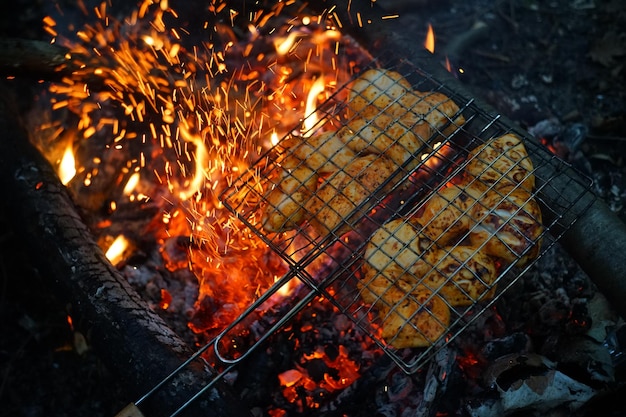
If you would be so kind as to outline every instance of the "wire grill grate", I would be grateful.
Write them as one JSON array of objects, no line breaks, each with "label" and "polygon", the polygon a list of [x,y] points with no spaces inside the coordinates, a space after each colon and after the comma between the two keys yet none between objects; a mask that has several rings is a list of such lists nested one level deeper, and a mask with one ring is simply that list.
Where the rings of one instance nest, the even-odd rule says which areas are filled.
[{"label": "wire grill grate", "polygon": [[[571,167],[525,135],[407,62],[374,63],[320,106],[310,120],[312,127],[305,131],[297,130],[286,136],[223,193],[222,202],[289,264],[293,275],[334,304],[380,345],[405,372],[414,372],[442,346],[457,336],[505,290],[569,228],[591,203],[581,197],[591,188],[591,181],[573,171]],[[572,188],[581,189],[583,193],[571,193]]]}]

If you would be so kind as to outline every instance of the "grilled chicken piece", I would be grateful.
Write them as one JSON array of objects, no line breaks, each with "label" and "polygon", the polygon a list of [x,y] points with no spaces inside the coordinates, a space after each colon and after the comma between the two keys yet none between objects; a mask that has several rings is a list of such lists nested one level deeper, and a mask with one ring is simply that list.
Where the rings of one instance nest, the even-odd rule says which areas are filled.
[{"label": "grilled chicken piece", "polygon": [[418,220],[420,224],[424,225],[424,233],[432,240],[436,242],[440,245],[448,245],[457,239],[462,239],[469,229],[473,222],[471,217],[468,212],[476,203],[477,198],[483,193],[480,189],[476,189],[463,183],[464,184],[451,184],[439,190],[428,199],[424,206],[422,214]]},{"label": "grilled chicken piece", "polygon": [[339,130],[339,136],[354,152],[383,154],[400,166],[404,165],[409,170],[417,166],[422,161],[418,152],[424,153],[432,150],[431,144],[443,135],[449,136],[465,122],[463,115],[457,115],[459,108],[450,98],[440,92],[421,92],[411,90],[409,83],[398,73],[385,70],[370,70],[358,77],[349,88],[348,106],[354,113],[347,126]]},{"label": "grilled chicken piece", "polygon": [[[397,167],[401,166],[412,157],[418,150],[426,145],[414,132],[411,127],[407,125],[401,120],[394,119],[381,113],[375,119],[369,120],[362,118],[356,118],[351,121],[338,132],[338,137],[353,151],[359,153],[384,155],[392,161]],[[421,160],[416,157],[416,161]]]},{"label": "grilled chicken piece", "polygon": [[[422,254],[431,244],[430,240],[420,232],[419,226],[413,224],[402,218],[398,218],[387,222],[372,234],[366,246],[364,254],[364,261],[362,269],[363,278],[360,284],[362,297],[366,303],[374,303],[392,285],[403,285],[397,281],[408,273],[420,276],[429,270],[429,265],[421,260]],[[413,285],[417,278],[413,278],[407,285]]]},{"label": "grilled chicken piece", "polygon": [[535,177],[533,173],[534,168],[523,143],[517,135],[510,133],[494,139],[475,149],[468,156],[468,164],[465,171],[470,175],[477,178],[485,184],[500,184],[504,185],[504,182],[515,184],[520,184],[526,191],[531,192],[535,185]]},{"label": "grilled chicken piece", "polygon": [[347,146],[338,136],[337,132],[328,131],[320,134],[313,135],[289,144],[294,155],[304,162],[311,169],[320,174],[328,174],[342,169],[356,158],[355,152]]},{"label": "grilled chicken piece", "polygon": [[353,113],[365,118],[375,117],[383,112],[386,107],[411,91],[411,84],[400,74],[394,71],[383,69],[370,69],[359,75],[348,88],[348,107]]},{"label": "grilled chicken piece", "polygon": [[538,204],[528,191],[513,185],[509,185],[490,190],[481,198],[472,211],[472,217],[479,223],[470,229],[470,239],[473,247],[484,247],[484,253],[503,259],[508,265],[517,262],[517,266],[522,267],[526,265],[539,254],[541,242],[541,237],[544,231],[541,212]]},{"label": "grilled chicken piece", "polygon": [[[385,157],[377,155],[369,155],[356,158],[343,169],[328,176],[305,205],[306,210],[310,216],[309,223],[320,236],[325,236],[339,226],[335,233],[339,236],[352,229],[359,218],[367,214],[376,202],[376,195],[387,192],[391,184],[382,187],[386,180],[390,178],[394,172],[393,163]],[[357,210],[362,203],[364,205]]]},{"label": "grilled chicken piece", "polygon": [[480,249],[472,246],[454,246],[440,249],[430,253],[429,261],[435,268],[425,275],[421,283],[436,293],[442,296],[453,306],[469,306],[480,300],[491,298],[495,290],[494,284],[498,274],[494,260]]},{"label": "grilled chicken piece", "polygon": [[424,141],[429,141],[433,135],[441,136],[441,133],[447,137],[464,124],[465,120],[462,114],[458,114],[460,110],[458,106],[454,101],[444,94],[439,92],[425,92],[413,91],[400,98],[397,104],[392,108],[393,116],[402,119],[406,125],[412,126],[418,136]]},{"label": "grilled chicken piece", "polygon": [[306,219],[305,202],[309,201],[317,186],[318,174],[300,161],[295,158],[288,158],[278,167],[280,171],[275,185],[266,195],[264,199],[266,203],[262,218],[262,226],[267,232],[276,233],[295,229]]},{"label": "grilled chicken piece", "polygon": [[382,338],[392,346],[399,349],[417,347],[427,347],[437,342],[448,329],[450,321],[450,309],[447,303],[440,296],[433,294],[424,287],[419,287],[414,291],[410,293],[396,287],[390,287],[377,305],[382,323]]}]

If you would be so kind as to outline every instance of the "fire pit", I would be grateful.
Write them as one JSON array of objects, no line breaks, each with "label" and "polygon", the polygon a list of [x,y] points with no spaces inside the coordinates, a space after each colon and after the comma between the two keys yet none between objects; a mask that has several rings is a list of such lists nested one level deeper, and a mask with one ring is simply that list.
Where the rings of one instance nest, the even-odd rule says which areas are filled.
[{"label": "fire pit", "polygon": [[[540,410],[556,401],[560,405],[570,405],[574,408],[578,407],[596,394],[601,384],[608,383],[613,377],[594,374],[590,377],[593,382],[577,381],[544,356],[539,356],[532,346],[539,336],[516,331],[509,333],[503,330],[508,326],[521,330],[528,319],[519,317],[515,311],[499,308],[496,302],[481,305],[482,310],[471,309],[471,323],[461,326],[462,332],[456,333],[455,343],[427,349],[427,355],[414,359],[410,356],[407,363],[404,354],[397,356],[394,350],[388,350],[387,346],[353,308],[355,298],[344,298],[345,282],[355,279],[354,271],[355,261],[351,254],[357,253],[364,243],[356,240],[347,244],[336,236],[313,248],[313,255],[306,251],[286,252],[282,242],[278,244],[278,256],[266,250],[264,245],[277,243],[263,234],[255,235],[255,225],[237,205],[232,206],[232,197],[227,196],[224,200],[231,210],[248,222],[252,232],[233,221],[220,222],[217,209],[222,209],[214,199],[222,187],[218,182],[210,182],[207,186],[196,182],[198,171],[194,171],[194,166],[200,165],[207,123],[204,119],[230,122],[235,120],[236,134],[243,139],[247,128],[237,127],[237,119],[229,119],[228,115],[221,119],[213,119],[213,110],[219,110],[218,100],[230,100],[227,90],[222,90],[224,95],[212,97],[211,113],[198,114],[195,123],[183,124],[178,134],[172,137],[167,131],[156,134],[165,143],[172,139],[179,141],[177,146],[164,146],[162,151],[150,154],[147,159],[140,148],[135,149],[131,147],[116,149],[129,152],[120,161],[113,158],[104,163],[91,159],[92,166],[84,166],[78,177],[69,186],[78,202],[82,207],[107,211],[106,222],[94,216],[95,229],[102,232],[100,243],[105,250],[114,247],[111,243],[116,236],[123,235],[128,239],[118,258],[112,251],[106,253],[134,285],[147,295],[147,299],[160,314],[169,319],[182,312],[187,314],[181,325],[172,320],[172,327],[179,326],[180,333],[193,344],[204,347],[198,353],[218,367],[218,373],[225,366],[216,379],[220,384],[226,381],[245,397],[250,407],[258,407],[276,415],[316,409],[326,413],[359,412],[351,409],[355,399],[377,393],[386,392],[389,404],[385,405],[376,399],[377,406],[400,409],[438,410],[451,414],[455,414],[454,408],[463,405],[465,411],[479,416],[491,412],[502,412],[503,408],[514,409],[519,405],[510,405],[511,387],[521,383],[522,389],[529,389],[532,395],[532,385],[538,382],[532,378],[538,374],[554,382],[555,392],[547,394],[543,397],[548,405],[538,405],[533,400],[524,405]],[[542,321],[533,330],[545,337],[551,330],[547,326],[553,320],[559,328],[564,322],[563,316],[572,315],[569,324],[581,326],[571,328],[572,341],[583,343],[575,336],[587,332],[589,314],[586,310],[588,304],[572,300],[591,298],[591,292],[586,292],[585,285],[577,291],[559,292],[559,302],[545,303],[545,297],[550,297],[550,291],[535,284],[534,293],[537,303],[544,305]],[[568,229],[571,222],[591,204],[589,200],[562,194],[554,194],[554,190],[561,190],[551,184],[551,175],[543,178],[542,185],[552,199],[540,200],[548,209],[548,214],[544,208],[548,228],[556,233],[556,238]],[[471,135],[484,141],[510,131],[509,124],[498,120],[452,90],[446,91],[457,100],[461,108],[458,114],[464,113],[466,117],[479,126]],[[483,385],[493,388],[493,393],[500,393],[502,401],[492,400],[468,406],[466,387],[454,392],[450,387],[460,385],[459,381],[464,379],[470,381],[470,385],[479,384],[468,376],[486,369],[490,370]],[[272,124],[276,117],[271,115],[266,119],[264,126],[258,125],[252,130],[260,132],[259,137],[266,135],[266,141],[250,150],[261,155],[272,150],[276,145],[272,136],[281,137],[287,132],[277,130],[276,126],[285,126],[292,130],[296,125],[290,120],[284,125]],[[553,258],[559,256],[559,246],[551,247],[552,237],[545,236],[549,241],[537,264],[525,272],[529,276],[535,276],[545,280],[548,266]],[[228,262],[233,262],[250,253],[257,264],[253,267],[249,259],[230,265],[229,271],[239,271],[249,281],[254,275],[254,287],[248,290],[233,292],[235,286],[225,278],[235,279],[224,272]],[[276,373],[274,391],[267,394],[274,399],[271,406],[251,393],[258,388],[259,379],[270,371]],[[131,186],[144,166],[145,160],[156,165],[149,165],[154,177],[167,186],[159,195],[140,175],[138,185]],[[116,131],[120,138],[128,134],[130,128],[137,129],[145,115],[136,107],[126,109],[134,123]],[[321,247],[341,246],[338,257],[328,264],[316,265]],[[528,144],[535,163],[539,154],[539,168],[561,162],[553,160],[549,153],[540,153],[538,145]],[[143,218],[130,218],[130,224],[139,225],[139,232],[128,233],[127,222],[123,227],[112,221],[129,220],[130,209],[137,207],[142,210]],[[566,178],[565,184],[570,188],[587,187],[589,183],[576,181],[576,174],[571,175],[566,167],[555,170]],[[245,91],[238,94],[233,103],[240,103],[244,119],[251,116],[245,112],[255,110]],[[318,109],[328,121],[334,116],[335,110],[343,100],[333,96],[330,101],[324,101],[331,109],[322,108]],[[100,149],[81,148],[85,155],[116,154],[115,141]],[[351,72],[333,74],[333,91],[342,92],[340,86],[350,80]],[[246,161],[257,160],[250,156],[248,160],[233,158],[228,169],[237,168],[235,179],[248,168]],[[420,70],[410,69],[410,73],[426,76],[428,89],[449,88]],[[229,136],[217,130],[212,147],[216,149],[229,148],[229,143],[223,140]],[[181,70],[164,79],[155,78],[157,85],[162,81],[176,83],[185,79],[185,71]],[[118,129],[104,113],[99,120],[99,126],[114,130]],[[296,87],[289,93],[303,101],[305,89],[312,88],[311,84],[306,87]],[[150,265],[156,252],[164,259],[164,270]],[[94,175],[99,170],[106,172],[109,163],[114,180],[99,182],[107,175]],[[320,32],[326,39],[336,43],[336,33],[325,28]],[[166,110],[163,117],[177,113],[168,111],[167,99],[158,104],[146,103]],[[224,325],[235,321],[236,325],[217,340],[212,338],[220,334]],[[241,323],[236,319],[254,300],[258,300]],[[145,282],[144,271],[151,273],[159,271],[157,281]],[[156,227],[163,227],[154,237],[142,236],[141,230],[152,230]],[[604,339],[595,341],[586,351],[607,349],[601,346]],[[414,377],[395,370],[398,364],[406,367],[409,372],[419,371]],[[215,164],[216,170],[211,170],[210,178],[215,178],[216,173],[225,174],[223,165]],[[501,286],[520,286],[519,274]],[[255,68],[249,68],[247,75],[242,74],[242,80],[254,80]],[[393,205],[385,203],[379,210],[383,213],[395,212]],[[153,80],[145,84],[122,84],[129,88],[148,88]],[[89,196],[78,191],[86,185],[97,192]],[[554,210],[554,202],[566,201],[565,210]],[[234,245],[229,241],[234,233],[245,238]],[[425,152],[426,156],[438,156],[442,151],[432,148]],[[86,128],[83,135],[98,137],[98,131]],[[251,182],[239,183],[235,182],[228,185],[240,190]],[[360,72],[372,60],[367,55],[362,64],[357,64]],[[302,117],[313,114],[311,110],[303,105],[300,110]],[[559,392],[564,389],[577,394],[564,399]],[[132,91],[118,90],[122,96],[137,98]],[[577,271],[571,282],[583,282],[581,273]],[[215,345],[220,361],[208,354]],[[190,333],[184,329],[188,322],[197,334]],[[180,160],[179,166],[167,165],[169,160]],[[551,345],[544,340],[541,344],[547,353]],[[515,372],[530,373],[532,377],[518,376]],[[435,189],[435,184],[426,188],[425,195]],[[511,298],[497,298],[498,302],[508,303]],[[479,402],[486,399],[477,393],[474,399]],[[182,289],[184,282],[190,284],[191,291]],[[165,211],[159,201],[166,201],[169,205]],[[274,365],[268,368],[261,365],[265,360]],[[117,188],[112,197],[104,191]],[[195,283],[191,270],[199,277],[199,283]],[[180,289],[191,292],[183,296],[176,290]],[[396,364],[388,364],[388,352]],[[522,309],[527,307],[528,301],[521,300]],[[316,269],[313,275],[309,269],[313,263]],[[383,203],[385,196],[383,192],[378,201]],[[299,37],[306,39],[312,34],[307,33]],[[171,51],[171,45],[165,45],[165,51]],[[446,180],[446,175],[440,174],[439,180]],[[415,85],[422,86],[422,82],[410,81]],[[320,102],[320,92],[313,102]],[[562,348],[562,344],[555,344],[554,349]],[[152,245],[158,243],[163,245],[156,249]],[[271,349],[265,342],[271,338]],[[137,165],[127,164],[126,161],[134,161]],[[187,238],[194,235],[191,245]],[[595,363],[606,364],[600,360],[594,359]],[[443,403],[451,409],[441,409]],[[148,222],[143,216],[149,213]],[[396,65],[385,62],[383,66]],[[494,362],[490,367],[485,361]],[[276,103],[279,109],[284,103]],[[191,225],[186,219],[194,219]],[[335,258],[335,252],[331,252],[331,258]],[[143,64],[140,59],[133,63]],[[190,198],[191,204],[183,202]],[[189,100],[196,100],[191,94]],[[256,372],[246,372],[253,368]],[[166,385],[170,380],[162,380]],[[300,285],[289,286],[294,282]],[[120,76],[112,73],[110,77]],[[290,80],[288,74],[284,80]],[[239,114],[236,108],[232,112]],[[610,322],[610,313],[606,319]],[[407,173],[413,172],[414,166]],[[327,93],[324,100],[329,98]]]}]

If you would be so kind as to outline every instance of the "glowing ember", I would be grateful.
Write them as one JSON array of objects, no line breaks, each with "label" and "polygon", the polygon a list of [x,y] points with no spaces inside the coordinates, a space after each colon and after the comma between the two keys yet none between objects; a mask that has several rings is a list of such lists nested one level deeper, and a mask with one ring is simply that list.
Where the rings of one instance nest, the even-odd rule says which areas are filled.
[{"label": "glowing ember", "polygon": [[131,175],[131,176],[123,189],[123,193],[126,195],[130,195],[138,184],[140,179],[140,175],[137,171]]},{"label": "glowing ember", "polygon": [[279,380],[282,386],[289,388],[295,385],[303,376],[302,372],[296,369],[292,369],[284,372],[279,375]]},{"label": "glowing ember", "polygon": [[288,401],[293,403],[302,399],[302,393],[306,393],[306,408],[319,408],[319,401],[320,391],[329,394],[345,388],[354,382],[359,376],[359,365],[350,358],[345,347],[340,345],[338,351],[332,354],[332,359],[324,349],[319,348],[309,355],[305,355],[303,365],[298,369],[293,369],[286,371],[279,375],[279,379],[283,388],[283,394]]},{"label": "glowing ember", "polygon": [[166,290],[165,289],[161,289],[161,300],[158,306],[164,310],[168,309],[172,301],[172,297],[170,293]]}]

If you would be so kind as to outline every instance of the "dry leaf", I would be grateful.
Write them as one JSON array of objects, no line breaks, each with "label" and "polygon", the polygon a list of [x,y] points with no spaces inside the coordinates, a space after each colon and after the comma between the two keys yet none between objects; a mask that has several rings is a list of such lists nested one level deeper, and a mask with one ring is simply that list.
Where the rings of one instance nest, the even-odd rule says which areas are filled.
[{"label": "dry leaf", "polygon": [[597,41],[593,44],[589,53],[590,58],[595,62],[599,63],[607,67],[611,67],[615,65],[615,58],[626,55],[626,34],[622,33],[618,34],[614,32],[610,32],[605,34],[603,38]]},{"label": "dry leaf", "polygon": [[85,337],[82,333],[78,332],[74,332],[74,338],[73,343],[75,351],[80,355],[84,354],[90,350],[90,348],[87,341]]}]

